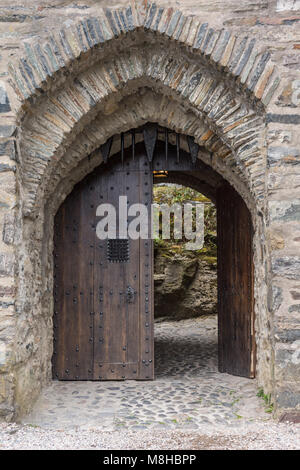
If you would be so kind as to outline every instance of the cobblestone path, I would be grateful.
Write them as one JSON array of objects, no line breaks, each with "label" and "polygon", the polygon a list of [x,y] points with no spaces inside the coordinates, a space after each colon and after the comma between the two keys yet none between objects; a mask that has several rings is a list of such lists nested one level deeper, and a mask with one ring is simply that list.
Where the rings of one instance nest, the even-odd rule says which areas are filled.
[{"label": "cobblestone path", "polygon": [[248,423],[270,420],[271,416],[266,411],[262,400],[257,397],[257,381],[218,373],[217,367],[217,318],[208,317],[174,322],[166,321],[155,324],[155,363],[156,379],[152,382],[127,381],[123,382],[67,382],[55,381],[43,391],[31,414],[24,419],[23,423],[54,429],[70,429],[75,427],[90,428],[100,428],[108,431],[126,429],[137,430],[156,429],[201,430],[202,426],[234,427]]}]

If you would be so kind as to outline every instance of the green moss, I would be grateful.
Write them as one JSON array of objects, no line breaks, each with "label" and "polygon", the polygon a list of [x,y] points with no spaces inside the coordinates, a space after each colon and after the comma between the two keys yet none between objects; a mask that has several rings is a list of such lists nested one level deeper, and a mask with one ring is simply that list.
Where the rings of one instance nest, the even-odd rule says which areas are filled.
[{"label": "green moss", "polygon": [[[171,205],[175,203],[182,203],[193,200],[205,203],[204,218],[205,225],[204,246],[201,250],[195,251],[189,251],[185,249],[185,244],[188,240],[178,240],[174,239],[166,240],[162,240],[161,238],[154,240],[155,255],[159,254],[167,258],[171,258],[176,254],[184,255],[186,257],[195,258],[195,255],[201,260],[212,265],[216,265],[217,259],[217,244],[216,221],[216,208],[206,196],[190,188],[180,186],[154,185],[153,194],[153,202],[159,204],[167,204]],[[172,218],[171,220],[171,228],[172,226]]]}]

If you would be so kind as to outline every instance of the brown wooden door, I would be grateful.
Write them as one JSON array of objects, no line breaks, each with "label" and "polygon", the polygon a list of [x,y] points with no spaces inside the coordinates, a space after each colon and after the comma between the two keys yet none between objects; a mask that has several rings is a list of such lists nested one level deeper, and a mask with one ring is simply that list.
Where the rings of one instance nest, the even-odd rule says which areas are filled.
[{"label": "brown wooden door", "polygon": [[54,339],[53,372],[54,377],[62,380],[97,380],[154,379],[153,350],[153,288],[152,243],[151,239],[123,239],[101,240],[96,236],[96,227],[100,218],[96,216],[96,210],[100,203],[112,203],[115,207],[118,221],[118,208],[119,196],[128,196],[128,207],[135,203],[146,203],[150,209],[152,197],[152,173],[147,157],[143,154],[134,160],[126,158],[123,164],[117,159],[105,167],[100,167],[76,186],[60,208],[55,218],[54,255]]},{"label": "brown wooden door", "polygon": [[253,258],[252,249],[253,231],[250,213],[244,201],[234,189],[227,183],[218,189],[217,198],[218,244],[218,297],[219,371],[250,378],[255,376],[254,312],[253,277]]}]

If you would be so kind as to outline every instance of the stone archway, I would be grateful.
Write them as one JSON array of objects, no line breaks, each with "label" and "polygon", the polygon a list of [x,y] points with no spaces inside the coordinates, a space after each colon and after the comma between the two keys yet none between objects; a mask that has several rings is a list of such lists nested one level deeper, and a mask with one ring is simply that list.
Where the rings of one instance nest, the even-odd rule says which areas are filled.
[{"label": "stone archway", "polygon": [[97,18],[89,18],[48,38],[45,44],[27,43],[21,60],[10,65],[11,82],[19,99],[17,114],[19,120],[17,177],[19,190],[17,258],[18,262],[16,307],[20,314],[15,326],[16,345],[11,371],[14,383],[14,416],[24,414],[30,407],[43,385],[49,381],[52,344],[51,331],[52,254],[53,218],[59,205],[71,191],[73,186],[101,162],[102,156],[98,149],[111,136],[151,121],[193,137],[202,148],[197,157],[222,175],[242,196],[251,212],[255,229],[255,288],[258,343],[258,380],[265,390],[274,392],[274,356],[272,329],[267,302],[267,290],[272,286],[268,246],[264,242],[267,238],[265,171],[267,150],[265,146],[266,110],[278,85],[277,72],[269,53],[257,48],[254,39],[236,37],[228,31],[216,31],[206,24],[171,9],[163,9],[152,3],[146,11],[132,8],[102,11]]}]

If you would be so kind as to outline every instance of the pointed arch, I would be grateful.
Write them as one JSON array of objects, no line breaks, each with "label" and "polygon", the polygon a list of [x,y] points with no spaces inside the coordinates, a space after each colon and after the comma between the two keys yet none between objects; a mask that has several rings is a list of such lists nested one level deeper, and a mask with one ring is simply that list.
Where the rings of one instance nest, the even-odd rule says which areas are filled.
[{"label": "pointed arch", "polygon": [[[92,59],[91,65],[78,73],[70,66],[67,80],[63,83],[58,81],[55,88],[49,88],[46,93],[33,100],[29,111],[23,115],[20,137],[20,171],[22,186],[24,193],[24,211],[26,215],[32,214],[41,189],[52,165],[60,159],[84,129],[97,119],[100,135],[108,115],[117,109],[121,100],[143,88],[152,89],[157,95],[170,98],[187,111],[192,113],[196,118],[185,125],[184,132],[188,135],[193,135],[197,143],[202,144],[203,134],[198,136],[196,120],[204,123],[207,128],[208,140],[215,139],[223,143],[228,149],[226,162],[245,180],[255,199],[259,201],[264,191],[263,175],[265,170],[265,159],[262,152],[264,135],[264,114],[260,105],[244,91],[232,86],[226,79],[226,75],[215,69],[212,63],[206,63],[201,55],[184,49],[176,42],[165,47],[166,34],[162,33],[153,37],[147,46],[138,43],[129,50],[120,50],[113,56],[99,58],[92,47],[90,51]],[[34,98],[32,94],[21,101],[23,107]],[[131,30],[131,34],[139,34],[141,29]],[[37,88],[27,85],[33,93]],[[105,143],[100,137],[99,144]],[[30,62],[28,57],[24,63]]]}]

